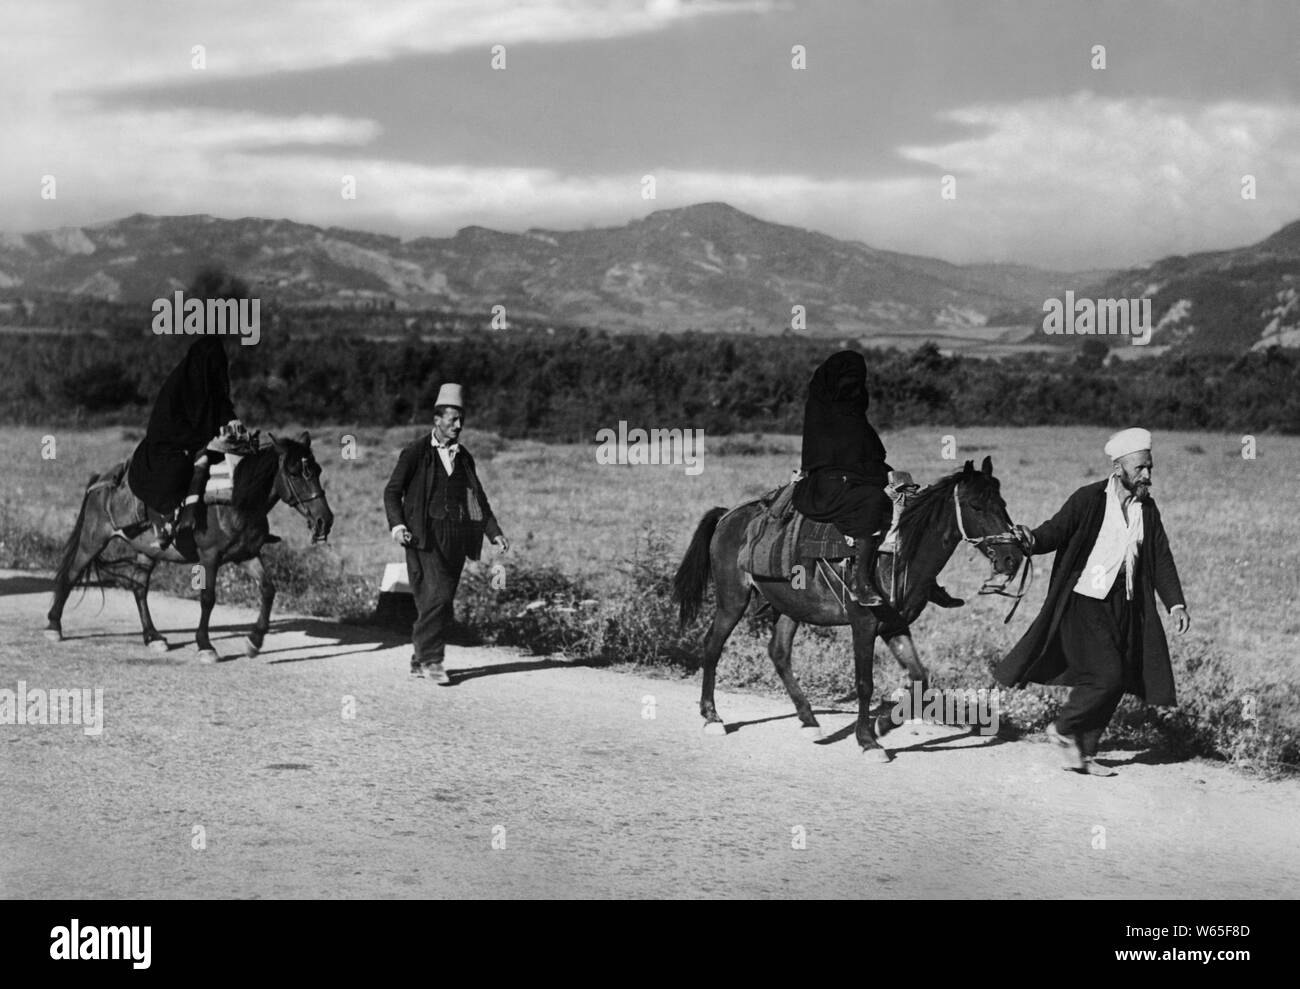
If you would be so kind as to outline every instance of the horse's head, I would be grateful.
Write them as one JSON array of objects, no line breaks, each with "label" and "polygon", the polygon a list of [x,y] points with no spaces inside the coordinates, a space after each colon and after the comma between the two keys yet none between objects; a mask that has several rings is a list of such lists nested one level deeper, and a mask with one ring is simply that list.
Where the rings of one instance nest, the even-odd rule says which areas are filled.
[{"label": "horse's head", "polygon": [[321,471],[312,453],[310,434],[305,431],[294,439],[270,437],[278,453],[279,465],[274,484],[276,495],[305,518],[312,533],[313,543],[325,541],[332,527],[333,513],[328,504],[320,478]]},{"label": "horse's head", "polygon": [[972,461],[966,461],[963,469],[958,475],[954,490],[957,504],[957,525],[963,539],[975,545],[991,562],[995,573],[1010,579],[1018,571],[1025,556],[1000,493],[1000,481],[994,476],[991,457],[986,456],[979,471],[975,469]]}]

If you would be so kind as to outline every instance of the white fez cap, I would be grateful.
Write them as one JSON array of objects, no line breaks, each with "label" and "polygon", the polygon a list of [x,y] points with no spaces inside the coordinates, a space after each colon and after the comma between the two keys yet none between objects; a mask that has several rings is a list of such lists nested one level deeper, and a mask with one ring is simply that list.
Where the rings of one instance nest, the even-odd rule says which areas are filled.
[{"label": "white fez cap", "polygon": [[1110,437],[1104,448],[1105,454],[1115,461],[1129,454],[1142,451],[1151,451],[1151,434],[1148,430],[1140,428],[1129,428],[1116,433]]},{"label": "white fez cap", "polygon": [[441,386],[434,407],[445,405],[455,407],[464,410],[461,384],[447,383]]}]

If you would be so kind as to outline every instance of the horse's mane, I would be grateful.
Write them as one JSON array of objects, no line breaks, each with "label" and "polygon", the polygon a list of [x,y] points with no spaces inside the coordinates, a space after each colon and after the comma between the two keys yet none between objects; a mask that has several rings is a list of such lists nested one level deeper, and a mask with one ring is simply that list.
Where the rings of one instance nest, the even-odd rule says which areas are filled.
[{"label": "horse's mane", "polygon": [[266,507],[279,463],[279,454],[275,445],[269,445],[241,459],[237,465],[233,476],[232,505],[242,510],[259,510]]},{"label": "horse's mane", "polygon": [[901,547],[913,547],[921,535],[938,527],[941,517],[951,503],[954,488],[963,480],[971,482],[976,488],[975,494],[977,498],[986,493],[997,494],[998,486],[996,479],[978,470],[972,470],[967,467],[945,476],[923,489],[909,500],[902,513],[899,523],[899,541]]}]

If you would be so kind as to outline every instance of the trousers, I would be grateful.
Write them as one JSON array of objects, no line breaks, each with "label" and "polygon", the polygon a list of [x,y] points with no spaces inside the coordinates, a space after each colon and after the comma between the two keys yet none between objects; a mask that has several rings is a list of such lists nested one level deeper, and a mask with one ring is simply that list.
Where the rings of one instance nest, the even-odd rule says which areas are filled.
[{"label": "trousers", "polygon": [[409,582],[412,590],[417,616],[412,628],[412,667],[441,664],[444,659],[446,636],[454,617],[454,600],[466,558],[463,551],[446,551],[436,545],[426,550],[406,547],[406,559]]},{"label": "trousers", "polygon": [[1095,756],[1101,737],[1134,675],[1133,659],[1139,603],[1126,600],[1124,575],[1121,571],[1105,600],[1098,600],[1071,591],[1061,617],[1059,629],[1061,645],[1074,685],[1057,719],[1057,730],[1064,735],[1077,737],[1084,756]]}]

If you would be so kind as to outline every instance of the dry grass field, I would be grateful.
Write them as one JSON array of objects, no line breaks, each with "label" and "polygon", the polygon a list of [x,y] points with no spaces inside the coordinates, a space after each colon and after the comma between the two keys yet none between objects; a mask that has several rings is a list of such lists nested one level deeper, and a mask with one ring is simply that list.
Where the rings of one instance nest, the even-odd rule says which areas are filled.
[{"label": "dry grass field", "polygon": [[[1243,459],[1241,436],[1198,432],[1156,433],[1154,493],[1165,521],[1194,622],[1188,635],[1171,639],[1181,710],[1154,723],[1163,735],[1247,764],[1272,765],[1293,760],[1300,727],[1300,498],[1296,491],[1300,437],[1258,436],[1256,459]],[[514,546],[505,562],[507,581],[550,568],[581,581],[603,607],[618,601],[625,627],[621,638],[604,637],[604,660],[678,659],[694,640],[663,650],[677,636],[666,601],[648,601],[646,576],[671,573],[703,512],[715,505],[732,506],[782,483],[798,462],[798,438],[785,436],[705,437],[702,472],[689,476],[682,465],[599,465],[593,447],[552,446],[476,433],[470,425],[461,439],[474,454],[493,506]],[[1075,428],[913,428],[884,435],[892,463],[926,483],[972,459],[991,454],[1012,519],[1033,526],[1052,515],[1076,487],[1103,476],[1105,429]],[[310,428],[336,522],[328,548],[309,548],[307,531],[289,509],[278,507],[272,521],[296,562],[323,577],[346,577],[364,600],[376,593],[383,565],[402,556],[389,539],[380,496],[398,448],[417,431],[342,426]],[[87,476],[128,455],[138,434],[116,428],[55,434],[56,457],[43,460],[41,430],[15,427],[0,440],[8,468],[0,485],[0,565],[49,566],[51,547],[69,532]],[[1008,649],[1027,626],[1046,589],[1050,559],[1039,558],[1037,584],[1009,626],[1002,623],[1008,601],[973,595],[988,569],[983,558],[961,547],[941,579],[969,604],[958,611],[929,610],[913,630],[938,685],[989,686],[988,665]],[[796,641],[796,667],[810,692],[826,697],[847,689],[850,671],[847,631],[804,631]],[[742,625],[722,661],[723,681],[779,689],[758,637]],[[1056,691],[1034,690],[1010,713],[1021,728],[1039,727],[1054,708]],[[877,689],[891,689],[899,672],[882,661],[877,668]],[[1126,705],[1133,731],[1149,730],[1153,722]],[[945,434],[956,439],[957,461],[941,458]],[[356,437],[356,459],[343,459],[344,437]],[[468,602],[471,617],[491,610],[491,601]],[[670,664],[665,675],[681,675],[681,662]],[[641,624],[625,621],[635,610]]]}]

